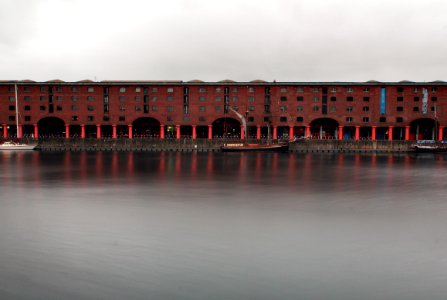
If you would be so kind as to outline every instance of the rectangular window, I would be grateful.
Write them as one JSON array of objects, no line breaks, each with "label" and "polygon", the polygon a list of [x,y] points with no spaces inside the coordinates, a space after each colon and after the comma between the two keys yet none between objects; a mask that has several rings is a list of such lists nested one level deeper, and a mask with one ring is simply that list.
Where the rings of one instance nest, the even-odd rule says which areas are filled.
[{"label": "rectangular window", "polygon": [[78,116],[72,116],[71,119],[73,121],[78,121]]},{"label": "rectangular window", "polygon": [[248,90],[249,93],[253,93],[254,91],[254,87],[249,87]]},{"label": "rectangular window", "polygon": [[238,88],[234,87],[232,90],[233,93],[237,93],[238,92]]},{"label": "rectangular window", "polygon": [[94,121],[94,116],[87,116],[87,121],[91,122]]},{"label": "rectangular window", "polygon": [[348,93],[352,93],[353,92],[353,88],[352,87],[348,87],[347,90]]},{"label": "rectangular window", "polygon": [[402,123],[403,122],[403,118],[401,117],[397,117],[396,120],[397,123]]},{"label": "rectangular window", "polygon": [[173,112],[174,110],[173,106],[167,106],[167,111],[169,112]]},{"label": "rectangular window", "polygon": [[369,110],[369,106],[364,106],[363,109],[364,112],[368,112]]},{"label": "rectangular window", "polygon": [[419,107],[413,107],[413,112],[418,112],[419,111]]},{"label": "rectangular window", "polygon": [[220,102],[221,101],[221,97],[216,97],[215,100],[216,102]]},{"label": "rectangular window", "polygon": [[399,112],[403,112],[403,106],[397,106],[396,110]]},{"label": "rectangular window", "polygon": [[103,116],[103,121],[107,121],[106,122],[110,120],[110,117],[106,115]]},{"label": "rectangular window", "polygon": [[437,102],[437,97],[433,97],[431,98],[432,102]]},{"label": "rectangular window", "polygon": [[302,112],[304,110],[303,107],[304,106],[298,106],[297,109],[298,112]]},{"label": "rectangular window", "polygon": [[414,93],[417,93],[418,92],[418,88],[416,86],[413,90]]},{"label": "rectangular window", "polygon": [[379,120],[380,123],[385,123],[386,121],[386,117],[380,117]]},{"label": "rectangular window", "polygon": [[297,101],[301,102],[304,101],[304,97],[302,96],[297,96]]},{"label": "rectangular window", "polygon": [[119,115],[119,121],[125,121],[125,116],[121,115],[120,117]]},{"label": "rectangular window", "polygon": [[[140,102],[141,101],[141,97],[139,96],[135,96],[135,102]],[[145,95],[145,97],[146,97],[146,96]]]},{"label": "rectangular window", "polygon": [[76,105],[72,105],[71,108],[72,111],[77,111],[77,109],[78,109]]},{"label": "rectangular window", "polygon": [[200,94],[201,93],[205,93],[206,92],[206,88],[202,87],[200,88],[199,89]]},{"label": "rectangular window", "polygon": [[330,98],[331,103],[332,102],[336,102],[336,98],[337,97],[333,96],[331,97]]},{"label": "rectangular window", "polygon": [[174,91],[174,89],[172,88],[167,88],[167,92],[169,93],[173,93]]},{"label": "rectangular window", "polygon": [[249,106],[248,109],[248,111],[252,112],[255,111],[255,107],[253,106]]},{"label": "rectangular window", "polygon": [[287,117],[283,116],[280,117],[280,122],[287,122]]},{"label": "rectangular window", "polygon": [[44,96],[40,96],[39,99],[41,101],[45,101],[46,99],[46,97]]},{"label": "rectangular window", "polygon": [[313,110],[314,112],[318,112],[319,110],[319,106],[313,106]]},{"label": "rectangular window", "polygon": [[31,106],[27,105],[24,107],[25,112],[26,111],[30,111],[31,110]]},{"label": "rectangular window", "polygon": [[158,92],[158,88],[156,87],[154,87],[150,90],[154,93]]},{"label": "rectangular window", "polygon": [[302,116],[300,116],[296,118],[296,122],[303,122],[303,120],[304,120]]},{"label": "rectangular window", "polygon": [[77,96],[71,96],[71,101],[76,102],[77,102],[78,98]]},{"label": "rectangular window", "polygon": [[157,106],[152,106],[152,111],[154,112],[158,111],[158,110]]},{"label": "rectangular window", "polygon": [[234,101],[232,102],[237,102],[238,101],[238,97],[236,96],[234,96],[232,100]]},{"label": "rectangular window", "polygon": [[398,93],[402,93],[404,90],[404,88],[402,87],[397,87],[397,91]]},{"label": "rectangular window", "polygon": [[302,87],[297,87],[297,92],[299,93],[303,93],[304,92],[304,88]]},{"label": "rectangular window", "polygon": [[281,102],[283,102],[287,101],[287,97],[285,96],[281,96],[280,99]]},{"label": "rectangular window", "polygon": [[29,96],[24,96],[24,101],[28,101],[27,102],[31,101],[31,97]]},{"label": "rectangular window", "polygon": [[141,111],[141,106],[135,106],[135,111]]},{"label": "rectangular window", "polygon": [[354,120],[353,119],[352,117],[346,117],[346,122],[350,123]]},{"label": "rectangular window", "polygon": [[136,93],[140,93],[141,92],[141,88],[140,87],[136,87],[135,90]]},{"label": "rectangular window", "polygon": [[397,98],[397,102],[403,102],[404,100],[405,99],[401,96],[400,96],[398,97]]},{"label": "rectangular window", "polygon": [[94,106],[90,105],[88,105],[87,108],[88,111],[94,111]]},{"label": "rectangular window", "polygon": [[200,121],[198,122],[205,122],[206,120],[207,119],[203,116],[199,116],[198,120]]},{"label": "rectangular window", "polygon": [[119,101],[121,102],[125,102],[126,100],[126,96],[119,96]]},{"label": "rectangular window", "polygon": [[125,111],[126,109],[125,105],[120,105],[119,107],[119,111]]},{"label": "rectangular window", "polygon": [[61,105],[57,105],[56,108],[57,111],[62,111],[62,106]]},{"label": "rectangular window", "polygon": [[199,106],[199,112],[205,112],[205,106]]},{"label": "rectangular window", "polygon": [[221,110],[221,106],[215,106],[215,110],[216,112],[220,112]]},{"label": "rectangular window", "polygon": [[346,100],[349,102],[353,102],[354,100],[352,96],[348,96]]},{"label": "rectangular window", "polygon": [[370,101],[370,97],[363,97],[363,101],[365,102],[369,102]]},{"label": "rectangular window", "polygon": [[156,102],[157,101],[157,97],[155,96],[152,97],[152,102]]},{"label": "rectangular window", "polygon": [[319,101],[319,97],[318,96],[314,96],[313,98],[313,102],[316,103],[320,102]]},{"label": "rectangular window", "polygon": [[370,91],[369,87],[366,87],[362,90],[365,92],[369,92]]},{"label": "rectangular window", "polygon": [[206,100],[207,99],[203,96],[200,96],[199,98],[199,102],[205,102]]},{"label": "rectangular window", "polygon": [[31,116],[25,116],[25,121],[31,121]]},{"label": "rectangular window", "polygon": [[369,117],[363,117],[363,121],[364,123],[368,123],[369,121]]},{"label": "rectangular window", "polygon": [[437,87],[432,87],[431,91],[433,92],[437,92]]},{"label": "rectangular window", "polygon": [[45,86],[41,86],[40,88],[40,92],[46,92],[46,87]]},{"label": "rectangular window", "polygon": [[287,110],[287,106],[280,106],[280,111],[282,112],[286,112]]},{"label": "rectangular window", "polygon": [[249,116],[248,118],[248,122],[254,122],[254,117],[253,116]]},{"label": "rectangular window", "polygon": [[120,93],[122,93],[126,92],[126,88],[124,87],[120,87],[119,90]]},{"label": "rectangular window", "polygon": [[32,89],[28,86],[26,86],[23,88],[24,92],[30,92],[31,90]]},{"label": "rectangular window", "polygon": [[419,97],[414,97],[414,102],[419,102]]},{"label": "rectangular window", "polygon": [[337,92],[337,88],[336,87],[332,87],[331,90],[332,93],[336,93]]},{"label": "rectangular window", "polygon": [[9,116],[8,120],[11,121],[15,121],[15,116]]},{"label": "rectangular window", "polygon": [[14,105],[10,105],[9,107],[9,111],[15,111],[15,106]]},{"label": "rectangular window", "polygon": [[250,103],[254,103],[255,98],[251,96],[249,97],[248,98],[248,102]]},{"label": "rectangular window", "polygon": [[315,93],[318,93],[319,92],[319,88],[314,88],[311,90]]},{"label": "rectangular window", "polygon": [[173,96],[168,96],[167,99],[168,102],[172,102],[173,100]]},{"label": "rectangular window", "polygon": [[284,87],[280,89],[280,92],[283,93],[287,93],[287,88]]},{"label": "rectangular window", "polygon": [[336,106],[331,106],[330,109],[331,112],[336,112]]},{"label": "rectangular window", "polygon": [[94,87],[88,87],[87,90],[89,92],[94,92]]},{"label": "rectangular window", "polygon": [[62,92],[62,87],[58,86],[56,88],[55,86],[55,91],[58,92]]},{"label": "rectangular window", "polygon": [[40,111],[45,111],[46,110],[46,106],[42,105],[44,106],[40,106]]},{"label": "rectangular window", "polygon": [[348,106],[346,109],[347,112],[352,112],[353,110],[353,106]]},{"label": "rectangular window", "polygon": [[62,101],[63,100],[63,96],[57,96],[56,99],[58,101]]},{"label": "rectangular window", "polygon": [[[15,102],[15,97],[13,96],[9,96],[9,101],[11,102]],[[41,95],[41,97],[42,97],[42,96]]]}]

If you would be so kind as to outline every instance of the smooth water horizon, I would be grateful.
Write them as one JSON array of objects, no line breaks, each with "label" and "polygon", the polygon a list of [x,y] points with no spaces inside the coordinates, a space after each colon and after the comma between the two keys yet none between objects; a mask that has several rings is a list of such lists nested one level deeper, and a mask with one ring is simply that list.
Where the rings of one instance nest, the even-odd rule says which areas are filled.
[{"label": "smooth water horizon", "polygon": [[396,300],[445,299],[447,276],[447,156],[440,154],[332,154],[288,153],[146,153],[128,152],[88,153],[0,152],[0,299],[222,299],[315,299],[344,300],[371,299]]}]

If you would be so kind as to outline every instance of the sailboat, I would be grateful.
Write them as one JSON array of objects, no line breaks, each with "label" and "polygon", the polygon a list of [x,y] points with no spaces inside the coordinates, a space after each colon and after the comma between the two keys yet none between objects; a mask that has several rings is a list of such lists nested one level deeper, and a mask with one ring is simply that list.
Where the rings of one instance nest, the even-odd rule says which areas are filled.
[{"label": "sailboat", "polygon": [[[6,141],[1,144],[0,145],[0,150],[9,150],[7,151],[16,150],[33,150],[37,146],[35,145],[26,144],[14,141]],[[15,84],[15,100],[16,120],[16,129],[17,137],[19,137],[19,118],[18,103],[18,99],[17,84]]]},{"label": "sailboat", "polygon": [[[267,144],[247,143],[245,139],[243,142],[238,142],[226,143],[220,148],[224,152],[249,152],[253,151],[270,152],[285,152],[289,150],[289,143],[282,143],[274,144],[270,143],[270,136]],[[228,108],[241,120],[244,130],[246,136],[247,134],[247,124],[244,116],[231,107]]]},{"label": "sailboat", "polygon": [[431,140],[419,140],[413,145],[411,147],[415,152],[422,153],[432,153],[447,152],[447,144],[443,141],[437,141],[437,135],[438,137],[437,128],[437,109],[435,105],[434,108],[434,118],[433,139]]}]

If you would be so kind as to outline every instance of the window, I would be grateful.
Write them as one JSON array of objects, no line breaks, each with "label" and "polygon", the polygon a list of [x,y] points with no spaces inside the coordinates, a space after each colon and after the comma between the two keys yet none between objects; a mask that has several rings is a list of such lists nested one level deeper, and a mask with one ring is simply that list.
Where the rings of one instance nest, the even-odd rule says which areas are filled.
[{"label": "window", "polygon": [[398,93],[402,93],[404,90],[404,88],[402,87],[397,87],[397,91]]},{"label": "window", "polygon": [[72,116],[71,119],[73,121],[78,121],[78,116]]},{"label": "window", "polygon": [[15,116],[9,116],[8,120],[11,121],[15,121]]},{"label": "window", "polygon": [[215,100],[216,102],[220,102],[221,101],[221,97],[216,97]]},{"label": "window", "polygon": [[44,96],[40,96],[39,99],[41,101],[45,101],[46,99],[46,97]]},{"label": "window", "polygon": [[254,91],[254,87],[249,87],[248,90],[249,93],[253,93]]},{"label": "window", "polygon": [[[9,96],[9,101],[11,102],[15,102],[15,97],[13,96]],[[42,96],[41,95],[41,97],[42,97]]]},{"label": "window", "polygon": [[418,112],[419,111],[419,107],[415,106],[417,107],[413,107],[413,112]]},{"label": "window", "polygon": [[72,105],[71,108],[72,111],[77,111],[77,109],[78,109],[76,105]]},{"label": "window", "polygon": [[437,87],[432,87],[431,91],[433,92],[437,92]]},{"label": "window", "polygon": [[432,102],[437,102],[437,97],[433,97],[431,98]]},{"label": "window", "polygon": [[141,101],[141,97],[139,96],[135,96],[135,102],[140,102]]},{"label": "window", "polygon": [[173,96],[168,96],[167,99],[168,102],[172,102],[173,100]]},{"label": "window", "polygon": [[419,97],[414,97],[414,102],[419,102]]},{"label": "window", "polygon": [[296,119],[296,122],[303,122],[303,117],[299,116],[301,117],[297,117]]},{"label": "window", "polygon": [[205,106],[199,106],[199,112],[205,112]]},{"label": "window", "polygon": [[91,122],[94,121],[94,116],[87,116],[87,121]]},{"label": "window", "polygon": [[348,96],[346,100],[349,102],[353,102],[354,100],[352,96]]},{"label": "window", "polygon": [[281,102],[283,102],[287,101],[287,97],[285,96],[281,96],[280,99]]},{"label": "window", "polygon": [[287,106],[280,106],[280,111],[282,112],[286,112],[287,110]]},{"label": "window", "polygon": [[386,121],[386,117],[380,117],[379,120],[380,123],[385,123]]},{"label": "window", "polygon": [[238,101],[238,97],[236,96],[233,97],[233,102],[237,102]]},{"label": "window", "polygon": [[199,99],[200,102],[205,102],[206,100],[207,99],[203,96],[200,96]]},{"label": "window", "polygon": [[220,93],[221,92],[221,88],[217,87],[216,90],[217,93]]},{"label": "window", "polygon": [[167,106],[167,111],[169,112],[173,112],[174,110],[173,106]]},{"label": "window", "polygon": [[220,112],[221,110],[221,106],[215,106],[215,110],[216,112]]},{"label": "window", "polygon": [[249,116],[248,118],[248,122],[254,122],[254,117],[253,116]]},{"label": "window", "polygon": [[297,96],[297,101],[301,102],[304,101],[304,97],[302,96]]},{"label": "window", "polygon": [[238,92],[238,88],[234,87],[232,90],[233,93],[237,93]]},{"label": "window", "polygon": [[24,96],[24,101],[28,101],[27,102],[31,101],[31,97],[29,96]]},{"label": "window", "polygon": [[363,97],[363,101],[365,102],[369,102],[370,101],[370,97]]},{"label": "window", "polygon": [[432,106],[431,109],[432,112],[436,111],[436,106]]},{"label": "window", "polygon": [[318,112],[319,110],[319,106],[313,106],[313,110],[314,112]]},{"label": "window", "polygon": [[135,111],[141,111],[141,106],[135,106]]},{"label": "window", "polygon": [[397,97],[397,102],[403,102],[404,98],[402,96],[398,96],[400,97]]},{"label": "window", "polygon": [[171,87],[172,88],[167,88],[167,92],[169,93],[173,93],[174,91],[175,90]]},{"label": "window", "polygon": [[350,123],[354,120],[353,119],[352,117],[346,117],[346,122]]},{"label": "window", "polygon": [[62,87],[58,86],[56,88],[55,86],[55,91],[58,92],[62,92]]},{"label": "window", "polygon": [[206,92],[206,88],[202,87],[200,88],[199,89],[200,94],[201,93],[205,93]]},{"label": "window", "polygon": [[353,110],[353,106],[348,106],[346,109],[347,112],[352,112]]},{"label": "window", "polygon": [[364,106],[363,109],[364,112],[368,112],[369,110],[369,106]]},{"label": "window", "polygon": [[88,87],[87,90],[89,92],[94,92],[94,88],[92,87]]},{"label": "window", "polygon": [[280,117],[280,122],[287,122],[287,117],[283,116]]},{"label": "window", "polygon": [[30,111],[31,110],[31,106],[27,105],[24,107],[25,112],[26,111]]},{"label": "window", "polygon": [[302,112],[303,110],[303,106],[298,106],[297,109],[298,112]]},{"label": "window", "polygon": [[302,87],[297,87],[297,92],[300,93],[304,92],[304,88]]},{"label": "window", "polygon": [[249,97],[248,98],[248,102],[250,103],[254,103],[255,98],[251,96]]},{"label": "window", "polygon": [[313,97],[313,101],[314,103],[318,103],[319,102],[319,98],[320,97],[317,96]]},{"label": "window", "polygon": [[331,112],[336,112],[336,106],[331,106],[330,109]]},{"label": "window", "polygon": [[363,117],[363,121],[364,123],[368,123],[369,121],[369,117]]},{"label": "window", "polygon": [[189,122],[190,120],[191,119],[187,116],[184,116],[183,119],[184,122]]},{"label": "window", "polygon": [[126,100],[126,96],[119,96],[119,101],[121,102],[125,102]]},{"label": "window", "polygon": [[94,106],[90,105],[88,105],[87,108],[88,111],[94,111]]},{"label": "window", "polygon": [[10,105],[9,107],[9,111],[15,111],[15,106],[14,105]]},{"label": "window", "polygon": [[317,88],[313,88],[312,90],[314,93],[318,93],[319,92],[319,88],[315,87]]},{"label": "window", "polygon": [[120,93],[125,93],[126,92],[126,88],[124,87],[120,87],[119,90]]},{"label": "window", "polygon": [[92,96],[88,96],[87,99],[87,101],[91,102],[94,101],[94,97]]},{"label": "window", "polygon": [[157,97],[155,96],[152,97],[152,102],[156,102],[157,101]]},{"label": "window", "polygon": [[414,93],[417,93],[418,92],[418,88],[416,86],[413,90]]},{"label": "window", "polygon": [[332,93],[336,93],[337,92],[337,88],[336,87],[332,87],[331,90]]},{"label": "window", "polygon": [[403,106],[397,106],[396,109],[396,111],[401,112],[403,112]]},{"label": "window", "polygon": [[198,122],[205,122],[206,120],[207,119],[203,116],[199,116],[198,120],[200,121]]},{"label": "window", "polygon": [[249,111],[251,112],[255,110],[255,107],[253,106],[249,106],[248,108],[248,112]]},{"label": "window", "polygon": [[73,102],[77,102],[78,98],[77,96],[71,96],[71,101]]},{"label": "window", "polygon": [[46,92],[46,87],[45,86],[41,86],[40,89],[41,92]]},{"label": "window", "polygon": [[119,115],[119,121],[125,121],[125,116],[121,115],[120,117]]},{"label": "window", "polygon": [[263,118],[264,122],[269,123],[270,121],[270,117],[265,117]]},{"label": "window", "polygon": [[336,98],[337,97],[333,96],[331,97],[330,98],[331,103],[332,102],[336,102]]},{"label": "window", "polygon": [[347,90],[348,93],[352,93],[353,92],[353,88],[352,87],[348,87]]},{"label": "window", "polygon": [[40,106],[40,111],[45,111],[46,110],[46,106]]},{"label": "window", "polygon": [[152,111],[154,112],[158,111],[158,107],[156,106],[152,106]]},{"label": "window", "polygon": [[31,90],[31,88],[27,86],[26,86],[23,88],[24,92],[30,92]]},{"label": "window", "polygon": [[109,121],[110,119],[110,117],[106,115],[104,116],[103,117],[103,121]]},{"label": "window", "polygon": [[402,123],[403,122],[403,118],[401,117],[397,117],[396,120],[397,123]]},{"label": "window", "polygon": [[62,101],[63,100],[63,96],[57,96],[56,99],[58,101]]},{"label": "window", "polygon": [[31,116],[25,116],[25,121],[31,121]]},{"label": "window", "polygon": [[283,87],[280,89],[281,94],[282,93],[287,93],[287,88]]},{"label": "window", "polygon": [[62,111],[62,106],[61,105],[57,105],[56,108],[57,111]]},{"label": "window", "polygon": [[362,90],[365,92],[369,92],[370,91],[369,87],[366,87]]},{"label": "window", "polygon": [[136,87],[135,90],[136,93],[140,93],[141,92],[141,88],[140,87]]}]

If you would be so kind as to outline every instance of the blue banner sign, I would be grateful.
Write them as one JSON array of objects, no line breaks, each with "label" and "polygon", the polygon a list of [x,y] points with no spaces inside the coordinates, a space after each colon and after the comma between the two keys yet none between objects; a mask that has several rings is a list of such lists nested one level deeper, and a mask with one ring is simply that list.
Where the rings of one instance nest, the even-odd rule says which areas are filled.
[{"label": "blue banner sign", "polygon": [[386,114],[386,88],[384,87],[381,88],[380,99],[380,114]]}]

